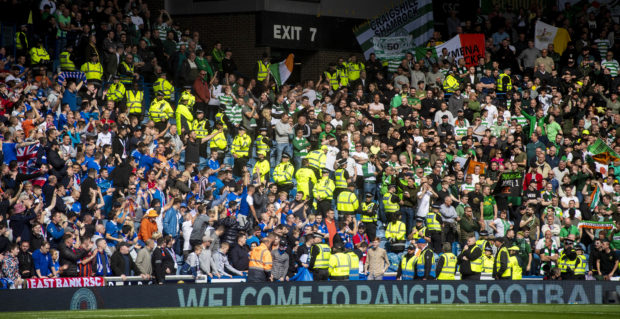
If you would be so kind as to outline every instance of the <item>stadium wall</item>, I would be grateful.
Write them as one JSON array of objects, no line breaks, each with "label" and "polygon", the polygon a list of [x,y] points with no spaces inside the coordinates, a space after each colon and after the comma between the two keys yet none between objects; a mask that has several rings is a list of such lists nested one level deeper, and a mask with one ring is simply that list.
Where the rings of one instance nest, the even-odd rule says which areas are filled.
[{"label": "stadium wall", "polygon": [[620,285],[615,282],[582,281],[536,282],[521,281],[489,282],[462,282],[458,281],[432,282],[399,281],[385,282],[379,281],[363,282],[349,281],[351,282],[321,282],[251,283],[152,285],[139,285],[118,287],[64,288],[52,289],[10,290],[0,291],[0,311],[23,311],[138,308],[165,307],[199,307],[222,306],[267,305],[302,305],[363,304],[435,304],[472,303],[551,304],[601,304],[616,301],[620,292]]}]

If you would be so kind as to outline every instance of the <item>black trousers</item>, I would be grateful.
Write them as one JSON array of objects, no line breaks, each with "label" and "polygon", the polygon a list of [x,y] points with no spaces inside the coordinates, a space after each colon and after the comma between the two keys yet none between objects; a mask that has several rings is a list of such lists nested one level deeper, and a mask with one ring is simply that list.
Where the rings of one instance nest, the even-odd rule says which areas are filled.
[{"label": "black trousers", "polygon": [[243,167],[247,166],[248,160],[246,157],[240,158],[242,157],[234,159],[233,175],[236,176],[242,176],[243,174]]},{"label": "black trousers", "polygon": [[163,121],[155,122],[154,126],[159,132],[163,132],[166,129],[168,122],[167,120],[161,120]]},{"label": "black trousers", "polygon": [[468,275],[463,275],[461,276],[461,280],[480,280],[481,274],[479,273],[476,273]]},{"label": "black trousers", "polygon": [[431,241],[430,245],[432,250],[437,254],[441,253],[442,251],[442,232],[440,231],[428,231]]},{"label": "black trousers", "polygon": [[317,210],[325,219],[325,215],[328,210],[331,209],[331,204],[332,200],[322,200],[317,203]]},{"label": "black trousers", "polygon": [[329,271],[327,268],[323,268],[321,269],[314,269],[312,270],[313,276],[314,281],[327,281],[329,278]]},{"label": "black trousers", "polygon": [[365,225],[366,229],[366,233],[370,241],[373,241],[376,236],[376,230],[377,228],[376,223],[372,222],[373,223],[364,222],[363,224]]}]

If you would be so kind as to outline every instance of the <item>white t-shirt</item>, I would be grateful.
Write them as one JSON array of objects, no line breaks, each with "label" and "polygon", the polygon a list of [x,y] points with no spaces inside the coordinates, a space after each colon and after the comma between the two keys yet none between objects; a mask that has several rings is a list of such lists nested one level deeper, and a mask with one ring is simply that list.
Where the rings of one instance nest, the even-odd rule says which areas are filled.
[{"label": "white t-shirt", "polygon": [[191,220],[189,221],[185,221],[182,223],[183,241],[183,250],[185,251],[190,250],[192,249],[190,243],[190,237],[192,230],[192,224]]},{"label": "white t-shirt", "polygon": [[340,151],[338,148],[332,146],[328,146],[328,151],[326,155],[325,169],[326,168],[330,170],[331,171],[335,170],[334,169],[334,164],[338,155]]},{"label": "white t-shirt", "polygon": [[568,207],[570,201],[572,200],[577,204],[579,204],[579,201],[577,197],[576,196],[572,196],[568,197],[569,196],[565,196],[561,198],[561,201],[562,207]]},{"label": "white t-shirt", "polygon": [[495,120],[498,116],[498,112],[497,107],[491,104],[487,104],[486,106],[485,104],[485,108],[488,112],[487,116],[487,120],[489,124],[494,123]]},{"label": "white t-shirt", "polygon": [[[424,218],[427,216],[430,206],[430,202],[432,193],[428,190],[419,201],[418,204],[418,209],[415,216]],[[421,190],[420,192],[418,192],[417,196],[421,196],[422,192]]]}]

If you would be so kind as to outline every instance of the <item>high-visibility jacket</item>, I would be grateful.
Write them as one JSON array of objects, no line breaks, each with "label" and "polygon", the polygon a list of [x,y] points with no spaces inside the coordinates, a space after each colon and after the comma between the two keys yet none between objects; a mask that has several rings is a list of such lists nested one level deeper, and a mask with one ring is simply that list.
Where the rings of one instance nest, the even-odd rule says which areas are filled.
[{"label": "high-visibility jacket", "polygon": [[488,241],[484,239],[478,239],[476,242],[476,246],[478,246],[482,251],[484,256],[484,252],[486,249],[486,247],[490,245]]},{"label": "high-visibility jacket", "polygon": [[512,273],[510,265],[510,256],[508,251],[506,247],[502,247],[498,252],[496,256],[495,257],[495,266],[498,272],[501,267],[501,257],[504,253],[507,258],[508,262],[508,264],[506,270],[502,273],[501,274],[497,274],[498,276],[504,278],[508,277],[508,278],[512,277]]},{"label": "high-visibility jacket", "polygon": [[313,191],[314,198],[318,200],[333,200],[333,193],[335,188],[334,183],[329,177],[321,177],[314,186]]},{"label": "high-visibility jacket", "polygon": [[262,60],[258,60],[257,63],[258,65],[257,80],[261,82],[265,80],[267,78],[269,70],[270,63],[264,64]]},{"label": "high-visibility jacket", "polygon": [[339,252],[340,253],[331,254],[329,261],[329,273],[330,277],[348,277],[350,271],[351,265],[349,256],[343,253]]},{"label": "high-visibility jacket", "polygon": [[302,199],[306,199],[309,195],[310,187],[310,182],[316,185],[317,181],[316,176],[314,172],[310,169],[306,167],[301,167],[295,174],[295,178],[297,182],[297,190],[303,192],[303,196]]},{"label": "high-visibility jacket", "polygon": [[149,115],[150,119],[157,123],[162,121],[166,121],[170,118],[174,116],[174,112],[171,107],[169,103],[165,100],[157,101],[159,100],[153,100],[149,109]]},{"label": "high-visibility jacket", "polygon": [[71,59],[71,53],[67,51],[63,51],[59,56],[60,63],[60,67],[62,71],[75,71],[76,67],[74,63]]},{"label": "high-visibility jacket", "polygon": [[206,137],[209,135],[208,128],[208,121],[205,119],[200,120],[196,119],[194,119],[191,126],[192,131],[196,131],[196,137],[197,139],[201,139]]},{"label": "high-visibility jacket", "polygon": [[37,64],[42,62],[45,63],[50,61],[50,57],[47,51],[42,47],[34,47],[30,49],[30,58],[32,65]]},{"label": "high-visibility jacket", "polygon": [[[21,31],[17,31],[15,35],[15,46],[17,50],[23,50],[28,48],[28,41],[27,37],[25,33]],[[24,40],[24,42],[23,44],[21,40],[22,36]]]},{"label": "high-visibility jacket", "polygon": [[280,162],[274,170],[273,175],[273,181],[279,185],[284,185],[291,184],[292,182],[294,171],[294,166],[289,162]]},{"label": "high-visibility jacket", "polygon": [[[222,131],[214,135],[210,141],[210,147],[212,151],[217,150],[221,151],[225,151],[227,147],[227,142],[226,137],[224,132]],[[215,128],[211,133],[212,135],[216,132]],[[206,119],[205,121],[205,126],[206,124]]]},{"label": "high-visibility jacket", "polygon": [[[126,105],[130,114],[142,114],[142,107],[144,98],[144,94],[142,91],[138,91],[128,90],[130,91],[126,91]],[[124,86],[121,82],[120,85],[124,87]]]},{"label": "high-visibility jacket", "polygon": [[390,193],[386,193],[383,198],[384,212],[387,213],[397,213],[400,211],[400,207],[398,203],[393,203],[392,200],[392,196],[394,196],[394,195]]},{"label": "high-visibility jacket", "polygon": [[437,277],[438,280],[455,280],[455,275],[457,262],[457,258],[454,254],[450,253],[445,253],[440,256],[440,262],[443,262],[441,271]]},{"label": "high-visibility jacket", "polygon": [[[125,84],[130,85],[131,85],[132,82],[134,78],[133,75],[134,71],[134,67],[135,66],[127,64],[125,61],[121,62],[120,67],[124,69],[126,71],[122,73],[120,72],[120,81]],[[124,73],[132,73],[130,74],[122,74]]]},{"label": "high-visibility jacket", "polygon": [[314,265],[314,269],[325,269],[329,268],[329,263],[331,255],[331,251],[330,247],[326,244],[322,243],[314,245],[320,249],[319,253],[316,257]]},{"label": "high-visibility jacket", "polygon": [[424,277],[425,275],[425,254],[431,254],[431,265],[430,276],[434,278],[436,274],[434,273],[436,272],[435,257],[432,250],[427,247],[420,254],[417,259],[416,264],[416,273],[418,277]]},{"label": "high-visibility jacket", "polygon": [[558,260],[558,265],[562,273],[568,273],[570,269],[574,274],[574,272],[577,267],[578,258],[575,259],[571,261],[564,255]]},{"label": "high-visibility jacket", "polygon": [[257,153],[261,151],[265,152],[266,156],[269,157],[270,147],[266,142],[265,144],[265,136],[261,135],[258,135],[256,138],[255,142],[256,146],[256,151]]},{"label": "high-visibility jacket", "polygon": [[345,177],[345,169],[341,168],[335,171],[335,187],[338,188],[347,188],[348,184],[347,180]]},{"label": "high-visibility jacket", "polygon": [[324,72],[325,78],[328,81],[330,86],[333,90],[337,90],[338,89],[340,85],[339,86],[338,76],[338,72],[336,71],[332,73],[326,71]]},{"label": "high-visibility jacket", "polygon": [[405,240],[406,232],[406,226],[402,221],[398,220],[389,223],[386,228],[385,233],[385,238],[388,239],[401,240]]},{"label": "high-visibility jacket", "polygon": [[362,70],[365,70],[365,66],[363,63],[359,62],[355,63],[349,62],[350,63],[346,63],[348,72],[348,80],[351,82],[356,80],[360,78],[360,74]]},{"label": "high-visibility jacket", "polygon": [[98,63],[87,62],[82,65],[80,69],[85,75],[87,80],[96,80],[101,81],[103,76],[103,69],[101,63],[97,62]]},{"label": "high-visibility jacket", "polygon": [[163,78],[159,78],[154,82],[153,86],[153,90],[156,96],[156,94],[160,91],[164,93],[164,99],[168,100],[172,100],[172,95],[174,91],[174,88],[168,80]]},{"label": "high-visibility jacket", "polygon": [[175,116],[178,135],[181,136],[183,127],[184,122],[189,132],[190,131],[192,130],[192,123],[194,119],[192,114],[188,108],[185,104],[179,103],[176,110],[176,116]]},{"label": "high-visibility jacket", "polygon": [[509,261],[509,266],[511,274],[511,279],[514,280],[521,280],[522,278],[522,268],[519,264],[519,262],[516,256],[510,256]]},{"label": "high-visibility jacket", "polygon": [[427,230],[432,231],[441,231],[441,225],[437,220],[435,211],[431,211],[427,214],[426,219],[426,224]]},{"label": "high-visibility jacket", "polygon": [[263,159],[262,161],[258,160],[254,166],[252,173],[255,174],[259,172],[260,172],[260,177],[261,181],[265,180],[265,178],[270,171],[270,163],[268,159]]},{"label": "high-visibility jacket", "polygon": [[[483,269],[483,263],[482,256],[484,256],[484,254],[485,253],[481,252],[481,257],[478,258],[474,260],[470,260],[470,264],[471,270],[472,272],[481,273]],[[475,247],[472,250],[472,252],[476,250],[477,249],[481,249],[477,246],[473,246]]]},{"label": "high-visibility jacket", "polygon": [[337,69],[340,87],[349,86],[348,75],[347,67],[344,65],[343,65]]},{"label": "high-visibility jacket", "polygon": [[253,249],[250,253],[249,260],[249,270],[267,271],[265,272],[271,271],[272,267],[272,257],[271,253],[264,243]]},{"label": "high-visibility jacket", "polygon": [[415,276],[415,266],[417,261],[417,257],[415,255],[411,256],[407,261],[406,255],[405,254],[402,258],[401,263],[401,279],[404,280],[413,280]]},{"label": "high-visibility jacket", "polygon": [[[512,90],[512,84],[510,76],[504,73],[501,73],[497,81],[497,87],[496,87],[498,92],[506,92]],[[507,82],[504,88],[504,79],[507,78]]]},{"label": "high-visibility jacket", "polygon": [[482,262],[483,266],[482,268],[482,272],[488,274],[492,274],[493,271],[494,259],[493,255],[488,256],[483,254],[481,258],[482,258]]},{"label": "high-visibility jacket", "polygon": [[318,150],[314,150],[310,152],[306,155],[306,159],[308,160],[308,166],[321,170],[325,167],[326,157],[325,153],[321,150],[320,149]]},{"label": "high-visibility jacket", "polygon": [[354,213],[359,207],[359,203],[356,195],[347,190],[341,192],[338,196],[337,201],[337,209],[339,213]]},{"label": "high-visibility jacket", "polygon": [[218,112],[215,116],[215,123],[220,122],[221,122],[224,130],[227,130],[228,128],[224,120],[224,114],[220,112]]},{"label": "high-visibility jacket", "polygon": [[377,216],[376,212],[375,207],[376,204],[373,202],[369,203],[363,202],[362,205],[362,211],[367,214],[363,213],[361,217],[361,221],[365,223],[372,223],[377,221]]},{"label": "high-visibility jacket", "polygon": [[352,251],[350,251],[345,254],[348,255],[350,259],[350,264],[349,279],[351,280],[355,280],[359,279],[359,271],[360,261],[358,256]]},{"label": "high-visibility jacket", "polygon": [[195,104],[196,99],[194,95],[192,94],[190,90],[186,90],[181,93],[181,96],[180,100],[187,100],[187,105],[190,110],[193,110],[193,108]]},{"label": "high-visibility jacket", "polygon": [[233,141],[231,153],[234,155],[236,155],[241,158],[246,158],[249,156],[249,152],[251,145],[252,141],[251,137],[247,134],[243,134],[245,135],[237,135]]},{"label": "high-visibility jacket", "polygon": [[118,83],[112,83],[109,87],[106,96],[107,100],[112,100],[110,101],[118,102],[124,99],[126,95],[126,90],[125,86],[121,83],[120,82]]},{"label": "high-visibility jacket", "polygon": [[425,226],[421,228],[417,230],[417,231],[412,237],[415,241],[426,236],[426,226]]},{"label": "high-visibility jacket", "polygon": [[585,275],[586,271],[587,264],[586,257],[583,255],[577,255],[577,256],[580,261],[580,263],[574,267],[574,275]]},{"label": "high-visibility jacket", "polygon": [[443,88],[444,92],[449,93],[454,93],[460,86],[459,82],[454,76],[450,74],[444,79],[443,84]]}]

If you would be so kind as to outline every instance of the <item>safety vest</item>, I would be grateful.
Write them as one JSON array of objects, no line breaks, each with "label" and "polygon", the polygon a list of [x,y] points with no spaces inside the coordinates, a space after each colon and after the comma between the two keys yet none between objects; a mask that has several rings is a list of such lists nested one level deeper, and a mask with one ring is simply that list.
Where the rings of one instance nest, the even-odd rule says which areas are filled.
[{"label": "safety vest", "polygon": [[244,136],[238,135],[237,135],[233,141],[232,146],[232,151],[231,149],[232,154],[242,158],[244,157],[248,157],[249,156],[249,152],[252,141],[250,136],[246,134],[242,135]]},{"label": "safety vest", "polygon": [[354,63],[350,62],[345,65],[347,65],[348,75],[348,80],[351,82],[356,80],[360,78],[360,75],[361,71],[365,69],[365,67],[363,63]]},{"label": "safety vest", "polygon": [[193,116],[186,105],[181,103],[177,106],[177,107],[175,116],[178,136],[181,136],[182,132],[183,125],[182,124],[184,119],[190,132],[192,129]]},{"label": "safety vest", "polygon": [[350,251],[345,254],[348,255],[350,259],[350,264],[349,279],[351,280],[355,280],[359,279],[359,269],[360,261],[358,256],[352,251]]},{"label": "safety vest", "polygon": [[76,69],[75,64],[71,60],[70,56],[70,52],[66,51],[64,51],[59,55],[60,63],[60,67],[62,71],[75,71]]},{"label": "safety vest", "polygon": [[373,202],[369,203],[363,202],[362,205],[362,211],[371,213],[373,214],[369,215],[362,214],[361,219],[362,223],[373,223],[377,221],[377,215],[375,209],[375,203]]},{"label": "safety vest", "polygon": [[522,268],[519,264],[518,260],[516,256],[510,256],[509,261],[509,267],[511,271],[511,279],[514,280],[521,280],[522,278]]},{"label": "safety vest", "polygon": [[314,269],[326,269],[329,267],[329,263],[331,255],[331,251],[330,247],[326,244],[322,243],[314,245],[317,246],[320,250],[320,252],[316,257],[314,265]]},{"label": "safety vest", "polygon": [[[503,73],[501,74],[500,74],[498,79],[497,82],[497,91],[500,92],[506,92],[512,90],[512,84],[510,76],[504,73]],[[504,87],[504,78],[508,77],[508,82],[505,88]]]},{"label": "safety vest", "polygon": [[484,239],[481,239],[477,240],[475,245],[481,249],[483,253],[483,256],[487,245],[488,245],[488,241]]},{"label": "safety vest", "polygon": [[449,93],[454,93],[459,87],[460,86],[458,80],[452,75],[448,75],[443,82],[443,88],[444,92]]},{"label": "safety vest", "polygon": [[340,81],[340,87],[348,86],[349,83],[348,78],[348,74],[347,67],[344,65],[341,66],[341,67],[337,69],[338,77]]},{"label": "safety vest", "polygon": [[90,80],[96,80],[101,81],[103,76],[103,70],[102,65],[98,62],[95,64],[91,62],[86,62],[88,63],[84,63],[81,67],[81,71],[85,74],[87,81]]},{"label": "safety vest", "polygon": [[394,221],[396,222],[390,222],[387,226],[385,232],[385,238],[388,239],[393,238],[391,239],[398,240],[405,240],[406,232],[406,226],[402,221],[398,220]]},{"label": "safety vest", "polygon": [[431,211],[427,214],[426,219],[426,226],[429,231],[441,231],[441,225],[437,220],[435,211]]},{"label": "safety vest", "polygon": [[498,272],[501,266],[501,255],[504,254],[507,256],[508,262],[507,269],[501,274],[496,274],[500,277],[504,278],[508,277],[512,277],[512,273],[510,265],[510,256],[508,251],[506,247],[502,247],[498,252],[496,256],[495,257],[495,266]]},{"label": "safety vest", "polygon": [[417,259],[416,264],[416,272],[418,277],[424,277],[425,273],[425,254],[431,254],[432,258],[431,259],[431,267],[430,276],[434,278],[435,276],[436,267],[435,262],[435,257],[432,251],[427,247],[420,254]]},{"label": "safety vest", "polygon": [[325,163],[326,157],[325,153],[321,150],[315,150],[310,152],[309,152],[306,157],[309,166],[317,169],[320,170],[325,167]]},{"label": "safety vest", "polygon": [[[15,45],[17,50],[21,50],[29,48],[28,47],[28,41],[27,37],[25,33],[21,31],[15,33]],[[21,40],[21,36],[23,36],[24,40],[25,43],[22,43]]]},{"label": "safety vest", "polygon": [[358,200],[355,194],[347,190],[342,192],[338,195],[337,202],[337,209],[339,213],[354,213],[358,209],[359,205]]},{"label": "safety vest", "polygon": [[[142,106],[144,97],[144,93],[141,91],[137,91],[129,90],[131,91],[126,91],[126,105],[130,114],[142,114]],[[121,82],[120,85],[124,85]]]},{"label": "safety vest", "polygon": [[255,165],[254,166],[252,173],[255,174],[260,172],[260,177],[261,181],[264,181],[266,176],[270,171],[270,164],[269,160],[265,159],[261,160],[263,161],[257,161]]},{"label": "safety vest", "polygon": [[269,70],[270,63],[264,64],[262,60],[259,60],[258,62],[257,60],[258,66],[257,80],[261,82],[265,80],[267,78]]},{"label": "safety vest", "polygon": [[415,276],[415,267],[417,259],[415,255],[411,256],[407,261],[406,255],[402,257],[401,264],[401,279],[404,280],[413,280]]},{"label": "safety vest", "polygon": [[564,257],[561,257],[558,264],[560,269],[562,273],[568,273],[570,268],[573,272],[573,274],[577,266],[577,258],[574,260],[569,260],[566,256],[562,256]]},{"label": "safety vest", "polygon": [[174,88],[169,81],[163,78],[159,78],[154,82],[153,86],[153,90],[156,96],[156,94],[160,91],[164,93],[164,99],[168,100],[172,100],[172,95],[174,91]]},{"label": "safety vest", "polygon": [[339,88],[338,75],[338,71],[331,73],[330,73],[326,71],[324,72],[325,78],[329,83],[330,87],[334,90],[336,90]]},{"label": "safety vest", "polygon": [[[481,273],[483,269],[483,264],[482,266],[483,261],[482,260],[482,256],[484,256],[484,255],[483,251],[481,257],[478,258],[474,260],[470,260],[470,264],[471,270],[472,272]],[[473,246],[475,247],[472,250],[473,253],[476,249],[481,249],[477,246]]]},{"label": "safety vest", "polygon": [[489,256],[487,256],[483,254],[481,258],[482,258],[482,262],[483,266],[482,268],[482,272],[488,274],[492,274],[493,270],[494,260],[493,255]]},{"label": "safety vest", "polygon": [[311,181],[316,182],[316,177],[314,172],[310,169],[306,167],[302,167],[295,173],[295,177],[297,182],[297,190],[303,192],[303,199],[306,199],[309,195],[309,185]]},{"label": "safety vest", "polygon": [[[191,126],[191,129],[196,132],[196,137],[197,139],[201,139],[207,137],[209,134],[208,129],[207,127],[208,123],[206,119],[198,120],[199,119],[194,119]],[[213,142],[213,138],[212,140],[209,142]]]},{"label": "safety vest", "polygon": [[267,143],[264,142],[265,137],[262,135],[258,135],[256,138],[255,142],[256,146],[256,151],[257,153],[261,151],[265,152],[266,156],[269,157],[270,147]]},{"label": "safety vest", "polygon": [[322,177],[317,183],[314,187],[313,192],[315,199],[320,200],[333,200],[333,193],[335,188],[334,183],[329,177]]},{"label": "safety vest", "polygon": [[265,245],[261,244],[253,249],[250,253],[249,258],[249,270],[267,271],[271,271],[272,267],[272,257],[271,253]]},{"label": "safety vest", "polygon": [[586,271],[587,263],[586,259],[584,255],[577,255],[577,256],[580,261],[579,265],[576,265],[574,269],[574,275],[585,275]]},{"label": "safety vest", "polygon": [[186,104],[188,108],[188,109],[193,110],[193,106],[194,108],[196,98],[195,97],[190,91],[186,90],[182,92],[180,100],[185,100],[187,101]]},{"label": "safety vest", "polygon": [[348,277],[350,271],[351,265],[349,256],[343,253],[335,253],[330,256],[329,263],[329,273],[330,277]]},{"label": "safety vest", "polygon": [[416,242],[418,238],[419,239],[422,238],[426,236],[426,226],[424,226],[418,230],[417,231],[412,237]]},{"label": "safety vest", "polygon": [[[121,74],[120,75],[120,80],[122,83],[130,85],[132,82],[134,78],[133,75]],[[121,67],[122,67],[127,71],[132,74],[134,73],[134,67],[132,64],[131,66],[124,61],[122,62],[121,63]]]},{"label": "safety vest", "polygon": [[110,101],[118,102],[122,100],[126,95],[126,91],[125,87],[122,83],[118,82],[120,83],[111,83],[109,87],[106,96],[107,100],[112,100]]},{"label": "safety vest", "polygon": [[224,130],[227,130],[228,128],[224,120],[224,114],[220,112],[218,112],[215,116],[215,123],[220,122],[221,122]]},{"label": "safety vest", "polygon": [[443,260],[443,264],[442,269],[440,273],[437,278],[439,280],[454,280],[455,276],[457,261],[457,257],[453,254],[448,252],[441,255],[439,260]]},{"label": "safety vest", "polygon": [[173,114],[172,109],[167,101],[163,100],[159,101],[154,99],[150,107],[149,111],[149,115],[150,119],[156,123],[168,120]]},{"label": "safety vest", "polygon": [[289,162],[280,162],[274,170],[273,175],[273,179],[276,184],[281,185],[291,184],[294,172],[294,166]]},{"label": "safety vest", "polygon": [[386,193],[383,198],[384,212],[387,213],[398,213],[400,209],[400,207],[398,203],[393,203],[391,200],[394,195],[390,193]]},{"label": "safety vest", "polygon": [[[214,135],[210,141],[210,147],[213,152],[213,150],[217,150],[224,151],[227,147],[227,140],[225,135],[224,132],[218,132],[218,133]],[[217,130],[213,130],[210,134],[214,134]],[[202,120],[204,121],[204,125],[206,125],[206,120]],[[197,131],[197,135],[198,137],[198,133]]]},{"label": "safety vest", "polygon": [[37,64],[43,61],[43,62],[50,61],[50,57],[48,53],[45,49],[45,48],[38,47],[34,47],[30,49],[30,55],[31,63],[33,64]]},{"label": "safety vest", "polygon": [[345,177],[345,170],[342,168],[335,170],[335,187],[338,188],[347,188],[348,184],[347,180]]}]

